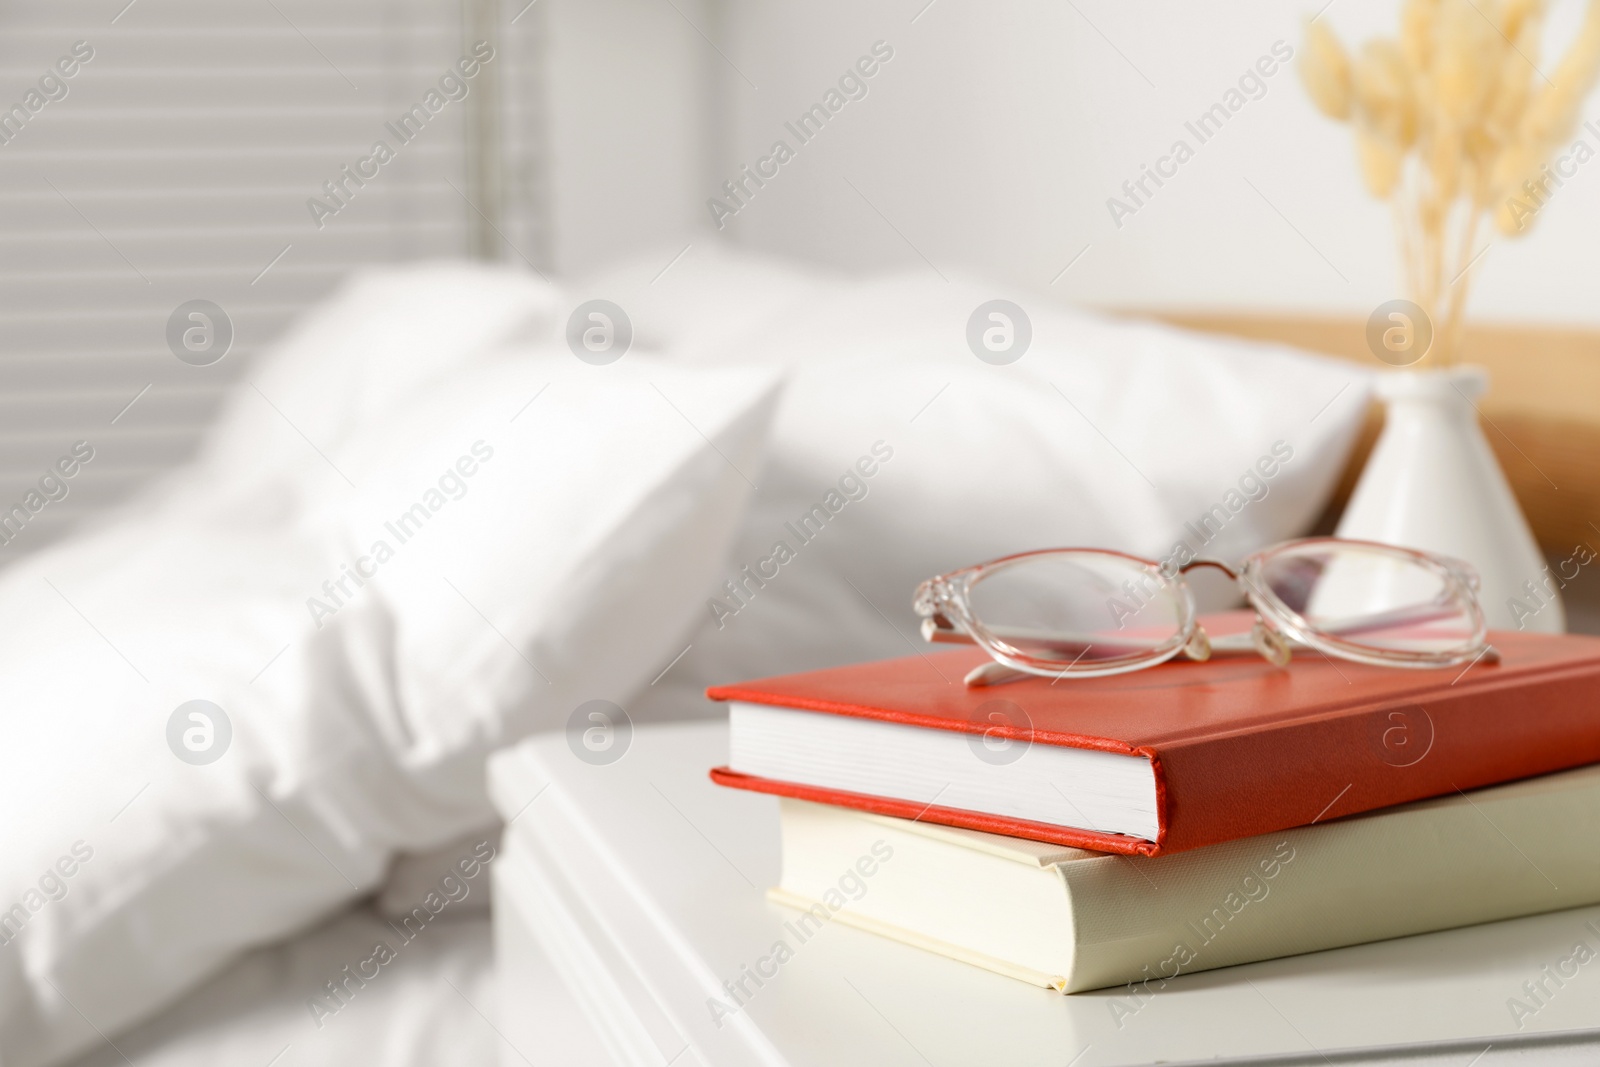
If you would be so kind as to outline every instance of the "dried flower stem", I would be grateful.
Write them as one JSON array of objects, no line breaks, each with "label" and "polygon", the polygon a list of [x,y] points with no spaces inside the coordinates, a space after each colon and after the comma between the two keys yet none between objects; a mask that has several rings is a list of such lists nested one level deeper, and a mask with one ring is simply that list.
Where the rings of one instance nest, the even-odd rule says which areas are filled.
[{"label": "dried flower stem", "polygon": [[1458,244],[1456,270],[1447,286],[1449,290],[1446,310],[1442,320],[1436,319],[1438,331],[1435,343],[1439,348],[1442,363],[1452,364],[1459,358],[1465,303],[1474,275],[1473,250],[1479,224],[1485,213],[1475,205],[1468,208],[1464,235]]}]

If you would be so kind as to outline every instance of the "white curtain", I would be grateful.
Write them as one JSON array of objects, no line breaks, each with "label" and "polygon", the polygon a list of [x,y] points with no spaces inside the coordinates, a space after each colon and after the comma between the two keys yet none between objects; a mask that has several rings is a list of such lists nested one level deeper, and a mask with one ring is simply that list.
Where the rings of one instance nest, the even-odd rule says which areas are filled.
[{"label": "white curtain", "polygon": [[[84,440],[95,452],[62,500],[49,500],[0,546],[0,564],[32,549],[191,454],[225,390],[248,375],[252,358],[298,313],[360,264],[463,253],[544,265],[540,170],[540,6],[490,0],[108,0],[20,0],[0,12],[0,513],[26,501],[46,469]],[[229,351],[213,361],[232,326]]]}]

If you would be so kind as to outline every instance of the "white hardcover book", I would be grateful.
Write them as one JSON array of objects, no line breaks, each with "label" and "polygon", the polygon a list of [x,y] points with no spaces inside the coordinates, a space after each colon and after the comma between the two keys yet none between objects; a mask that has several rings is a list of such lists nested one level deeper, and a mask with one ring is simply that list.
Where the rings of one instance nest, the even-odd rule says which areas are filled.
[{"label": "white hardcover book", "polygon": [[782,803],[782,879],[771,898],[806,912],[791,923],[836,920],[1020,979],[1069,993],[1130,983],[1152,993],[1180,974],[1600,902],[1600,765],[1584,768],[1200,849],[1151,858],[1110,855],[785,799]]}]

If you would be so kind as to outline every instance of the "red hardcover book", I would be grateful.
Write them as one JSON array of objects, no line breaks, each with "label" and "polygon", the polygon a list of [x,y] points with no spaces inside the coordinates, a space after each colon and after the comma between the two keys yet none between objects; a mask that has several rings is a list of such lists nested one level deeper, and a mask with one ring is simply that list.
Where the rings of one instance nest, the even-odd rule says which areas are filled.
[{"label": "red hardcover book", "polygon": [[[1370,667],[1300,651],[1285,669],[1239,655],[1198,663],[1175,661],[1147,670],[1093,679],[1028,679],[994,687],[966,688],[961,676],[987,658],[973,648],[714,687],[707,696],[731,703],[731,763],[710,773],[721,785],[1105,852],[1152,855],[1185,850],[1600,761],[1600,637],[1491,633],[1500,663],[1434,670]],[[1066,817],[1028,817],[1028,811],[1067,812]],[[770,767],[799,767],[793,774],[772,775]]]}]

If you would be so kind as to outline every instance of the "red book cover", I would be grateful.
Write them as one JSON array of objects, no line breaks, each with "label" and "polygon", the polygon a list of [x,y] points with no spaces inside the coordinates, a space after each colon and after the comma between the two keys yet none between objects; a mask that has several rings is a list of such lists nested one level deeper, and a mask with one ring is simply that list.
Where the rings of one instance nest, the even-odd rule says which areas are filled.
[{"label": "red book cover", "polygon": [[[1491,633],[1500,663],[1428,670],[1372,667],[1298,650],[1289,666],[1277,669],[1258,657],[1228,656],[1201,663],[1178,661],[1123,675],[1058,681],[1035,677],[994,687],[967,688],[960,679],[988,657],[974,648],[849,666],[711,688],[708,697],[969,733],[995,733],[1036,744],[1069,746],[1148,757],[1155,771],[1159,832],[1155,841],[762,779],[719,768],[710,773],[717,784],[1105,852],[1152,855],[1181,851],[1600,761],[1600,637]],[[1027,720],[1013,728],[987,722],[979,707],[1000,698],[1022,708]]]}]

